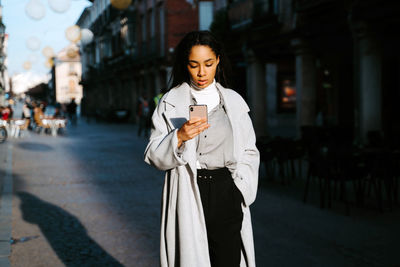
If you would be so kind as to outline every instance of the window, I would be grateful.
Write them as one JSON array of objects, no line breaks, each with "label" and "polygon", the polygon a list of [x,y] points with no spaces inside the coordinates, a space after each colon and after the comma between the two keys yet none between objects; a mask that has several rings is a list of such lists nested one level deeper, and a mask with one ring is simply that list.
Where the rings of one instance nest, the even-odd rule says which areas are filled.
[{"label": "window", "polygon": [[279,7],[280,1],[278,0],[273,0],[273,13],[275,14],[279,14],[279,10],[280,6]]},{"label": "window", "polygon": [[130,37],[129,34],[128,18],[124,17],[120,22],[121,25],[120,34],[121,43],[120,46],[121,51],[126,49],[126,48],[130,47],[131,43]]},{"label": "window", "polygon": [[151,9],[149,10],[150,20],[150,36],[152,39],[155,35],[155,13],[153,9]]},{"label": "window", "polygon": [[69,72],[70,76],[71,74],[75,74],[75,64],[71,63],[69,65]]},{"label": "window", "polygon": [[199,2],[199,30],[209,30],[209,28],[213,20],[213,2],[207,1],[203,1]]},{"label": "window", "polygon": [[294,76],[290,75],[280,75],[278,79],[278,95],[277,93],[278,99],[278,112],[295,112],[296,110],[296,92],[295,81]]},{"label": "window", "polygon": [[99,40],[96,42],[95,53],[95,64],[99,64],[101,60],[101,42],[103,41]]}]

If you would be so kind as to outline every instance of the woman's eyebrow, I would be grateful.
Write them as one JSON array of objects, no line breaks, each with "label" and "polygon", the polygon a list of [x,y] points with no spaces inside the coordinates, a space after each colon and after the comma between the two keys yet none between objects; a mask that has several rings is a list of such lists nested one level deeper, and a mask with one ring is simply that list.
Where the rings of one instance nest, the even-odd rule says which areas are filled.
[{"label": "woman's eyebrow", "polygon": [[[189,63],[200,63],[197,61],[193,60],[189,60]],[[208,62],[214,60],[213,58],[210,58],[206,60],[203,62]]]}]

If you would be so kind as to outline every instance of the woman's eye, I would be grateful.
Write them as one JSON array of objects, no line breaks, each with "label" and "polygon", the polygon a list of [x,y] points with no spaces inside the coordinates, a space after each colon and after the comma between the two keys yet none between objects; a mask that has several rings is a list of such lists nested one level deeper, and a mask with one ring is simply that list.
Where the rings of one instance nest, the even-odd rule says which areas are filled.
[{"label": "woman's eye", "polygon": [[210,67],[214,64],[206,64],[206,67]]},{"label": "woman's eye", "polygon": [[190,65],[189,63],[189,67],[192,68],[196,68],[198,66],[196,65]]}]

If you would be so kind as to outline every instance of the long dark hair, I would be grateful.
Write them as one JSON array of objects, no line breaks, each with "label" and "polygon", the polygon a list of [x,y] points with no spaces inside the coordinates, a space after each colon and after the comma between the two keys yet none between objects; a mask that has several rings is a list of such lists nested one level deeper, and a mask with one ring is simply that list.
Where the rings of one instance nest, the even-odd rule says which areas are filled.
[{"label": "long dark hair", "polygon": [[228,59],[225,53],[221,43],[213,36],[211,32],[207,31],[194,31],[186,34],[182,40],[179,43],[175,49],[174,56],[174,62],[172,72],[170,79],[171,85],[169,89],[173,88],[185,82],[190,83],[190,75],[187,68],[189,55],[193,46],[202,45],[210,47],[211,49],[219,60],[215,76],[216,81],[220,83],[223,87],[230,87],[231,67]]}]

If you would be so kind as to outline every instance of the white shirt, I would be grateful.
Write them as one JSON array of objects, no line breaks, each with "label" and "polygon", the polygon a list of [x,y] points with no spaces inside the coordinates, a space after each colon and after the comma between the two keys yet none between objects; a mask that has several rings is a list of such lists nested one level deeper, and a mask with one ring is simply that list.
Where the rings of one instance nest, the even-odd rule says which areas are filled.
[{"label": "white shirt", "polygon": [[217,89],[215,79],[214,79],[212,83],[208,86],[204,88],[200,88],[196,86],[192,81],[191,84],[191,92],[193,96],[196,100],[197,104],[203,104],[207,105],[208,114],[209,113],[210,113],[212,109],[218,105],[219,105],[220,101],[220,96]]}]

